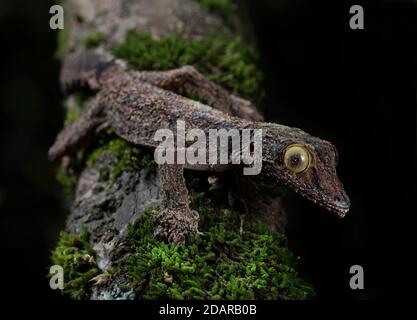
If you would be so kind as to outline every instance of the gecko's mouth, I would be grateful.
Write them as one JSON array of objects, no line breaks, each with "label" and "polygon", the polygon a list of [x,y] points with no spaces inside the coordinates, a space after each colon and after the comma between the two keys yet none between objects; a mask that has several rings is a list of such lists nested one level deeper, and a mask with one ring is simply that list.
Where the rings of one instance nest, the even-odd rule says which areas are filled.
[{"label": "gecko's mouth", "polygon": [[328,203],[322,205],[322,206],[332,212],[336,213],[339,218],[344,218],[346,214],[349,210],[350,208],[350,204],[348,203],[342,202],[344,203],[336,203],[338,204]]},{"label": "gecko's mouth", "polygon": [[350,207],[350,202],[346,195],[346,200],[335,200],[322,195],[317,196],[312,196],[307,193],[301,192],[300,193],[309,200],[324,208],[331,212],[336,214],[339,218],[344,218],[347,212],[349,211]]},{"label": "gecko's mouth", "polygon": [[345,192],[341,190],[336,194],[331,196],[327,195],[322,192],[315,192],[314,190],[310,190],[302,188],[288,181],[282,180],[283,184],[289,187],[293,190],[298,194],[319,206],[335,214],[340,218],[344,218],[346,214],[350,208],[350,202],[349,198]]},{"label": "gecko's mouth", "polygon": [[348,196],[343,191],[333,198],[322,193],[317,193],[302,189],[296,186],[291,186],[291,184],[283,182],[288,186],[292,187],[295,192],[299,194],[303,197],[325,209],[335,214],[340,218],[344,218],[346,214],[350,208],[350,201]]}]

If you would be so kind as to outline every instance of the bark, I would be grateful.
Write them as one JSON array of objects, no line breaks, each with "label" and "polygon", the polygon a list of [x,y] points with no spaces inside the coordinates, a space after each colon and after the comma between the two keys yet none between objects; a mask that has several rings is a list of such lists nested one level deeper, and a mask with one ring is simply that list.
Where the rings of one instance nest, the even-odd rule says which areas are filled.
[{"label": "bark", "polygon": [[[100,272],[106,272],[122,257],[129,253],[124,245],[127,233],[127,226],[132,223],[148,208],[161,202],[160,180],[159,173],[148,168],[143,168],[135,172],[123,172],[120,178],[112,184],[99,179],[103,163],[99,162],[91,166],[85,166],[78,175],[75,196],[66,224],[66,231],[75,234],[87,227],[91,235],[90,241],[96,253],[96,259]],[[141,31],[149,31],[155,39],[159,38],[174,31],[181,31],[182,35],[190,39],[199,39],[212,30],[221,30],[230,34],[243,31],[231,30],[220,17],[207,11],[195,0],[78,0],[64,1],[65,15],[65,27],[69,30],[65,52],[80,50],[82,40],[93,33],[101,32],[104,40],[96,49],[111,56],[110,49],[123,41],[126,31],[132,28]],[[239,199],[245,199],[244,204],[245,209],[260,216],[274,230],[283,231],[286,222],[284,209],[280,197],[273,194],[267,182],[260,177],[242,177],[237,174],[227,181],[232,184],[231,204]],[[119,287],[126,282],[126,277],[122,274],[111,279],[104,285],[94,285],[90,299],[101,299],[132,298],[132,292],[122,293]]]}]

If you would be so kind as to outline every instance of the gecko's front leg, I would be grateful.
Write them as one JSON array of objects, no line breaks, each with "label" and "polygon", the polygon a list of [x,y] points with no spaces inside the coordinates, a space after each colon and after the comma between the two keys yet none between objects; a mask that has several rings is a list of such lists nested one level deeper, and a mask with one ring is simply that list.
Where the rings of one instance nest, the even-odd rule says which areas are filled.
[{"label": "gecko's front leg", "polygon": [[72,155],[82,148],[86,146],[98,136],[99,132],[107,128],[108,127],[104,101],[100,92],[87,106],[78,119],[72,124],[64,128],[58,135],[53,145],[49,150],[49,158],[53,161],[65,155]]},{"label": "gecko's front leg", "polygon": [[183,174],[183,165],[173,164],[164,164],[159,166],[161,183],[162,201],[161,208],[154,213],[153,217],[154,221],[157,225],[155,235],[165,238],[171,243],[177,243],[181,245],[185,244],[185,239],[188,234],[198,234],[198,223],[199,217],[197,212],[189,208],[189,196],[185,181]]}]

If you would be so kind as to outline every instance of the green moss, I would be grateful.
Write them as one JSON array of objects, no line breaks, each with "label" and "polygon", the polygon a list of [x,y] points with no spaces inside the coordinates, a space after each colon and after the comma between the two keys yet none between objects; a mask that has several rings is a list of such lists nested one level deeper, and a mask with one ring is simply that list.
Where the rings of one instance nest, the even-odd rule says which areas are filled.
[{"label": "green moss", "polygon": [[87,230],[83,230],[79,235],[71,235],[62,231],[58,243],[51,256],[51,260],[53,264],[62,266],[64,271],[64,285],[63,294],[70,296],[73,299],[86,299],[89,286],[89,281],[98,274],[98,271],[96,263],[94,259],[94,252],[88,240],[89,236]]},{"label": "green moss", "polygon": [[253,49],[245,45],[239,37],[231,39],[225,34],[212,33],[197,41],[187,40],[177,33],[166,36],[158,40],[153,39],[149,33],[131,30],[126,33],[125,41],[113,50],[114,56],[124,59],[134,68],[140,70],[165,70],[177,68],[186,65],[192,65],[205,75],[211,80],[223,86],[235,94],[248,97],[255,101],[260,99],[264,94],[261,88],[262,74],[257,65],[258,57]]},{"label": "green moss", "polygon": [[197,0],[197,2],[199,2],[203,8],[210,12],[216,13],[220,15],[228,24],[233,25],[233,21],[235,14],[235,7],[233,1],[229,0]]},{"label": "green moss", "polygon": [[[75,169],[80,169],[82,160],[83,160],[84,149],[82,149],[77,152],[76,156],[71,159],[70,165],[66,167],[60,166],[56,169],[55,174],[56,179],[59,183],[63,189],[63,192],[67,199],[71,200],[74,198],[77,179],[77,175],[75,172],[79,173],[79,170]],[[78,119],[82,112],[83,106],[88,99],[90,99],[90,96],[80,92],[73,95],[74,101],[66,110],[66,114],[64,122],[64,127],[72,124]]]},{"label": "green moss", "polygon": [[101,168],[100,174],[100,178],[109,181],[112,183],[116,181],[124,171],[133,171],[138,170],[141,168],[147,168],[152,169],[156,168],[156,164],[153,160],[152,154],[146,150],[132,145],[120,138],[109,135],[107,137],[103,137],[98,146],[87,156],[87,165],[91,167],[96,162],[108,158],[111,162],[110,166],[108,163]]},{"label": "green moss", "polygon": [[57,40],[57,48],[55,52],[54,57],[57,59],[62,59],[67,51],[68,50],[69,40],[69,32],[68,28],[63,28],[65,29],[59,29],[57,35],[58,33]]},{"label": "green moss", "polygon": [[82,111],[88,102],[92,99],[93,95],[91,93],[82,91],[78,91],[71,96],[72,99],[66,109],[66,113],[64,123],[65,127],[73,123],[78,119],[81,114]]},{"label": "green moss", "polygon": [[59,166],[56,170],[56,171],[55,175],[56,179],[63,189],[64,194],[67,198],[72,199],[74,195],[75,191],[76,182],[76,178],[68,169],[63,167],[64,166]]},{"label": "green moss", "polygon": [[189,237],[186,246],[171,245],[153,237],[152,209],[147,210],[137,222],[129,227],[128,237],[132,254],[122,264],[122,268],[128,271],[129,280],[139,299],[306,299],[314,294],[314,289],[297,275],[294,257],[285,245],[285,238],[279,234],[270,232],[264,224],[257,220],[250,219],[243,224],[243,233],[240,234],[241,219],[237,213],[224,209],[217,212],[204,205],[198,208],[200,216],[200,229],[205,235]]},{"label": "green moss", "polygon": [[96,47],[101,43],[104,41],[104,35],[100,32],[95,32],[97,33],[88,36],[81,41],[81,44],[83,48],[88,49]]},{"label": "green moss", "polygon": [[73,106],[75,107],[68,108],[66,112],[65,120],[64,125],[67,126],[73,123],[78,119],[81,114],[81,108],[77,107]]}]

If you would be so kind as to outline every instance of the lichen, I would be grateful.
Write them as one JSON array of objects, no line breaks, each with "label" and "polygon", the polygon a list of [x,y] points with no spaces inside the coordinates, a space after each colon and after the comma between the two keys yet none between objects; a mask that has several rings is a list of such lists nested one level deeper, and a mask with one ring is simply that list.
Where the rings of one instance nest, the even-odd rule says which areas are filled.
[{"label": "lichen", "polygon": [[87,298],[89,288],[91,279],[98,274],[98,270],[97,265],[94,259],[94,252],[88,240],[90,236],[85,228],[79,235],[73,235],[63,232],[60,233],[60,237],[58,243],[51,256],[51,260],[53,264],[62,266],[64,273],[64,288],[62,291],[63,294],[78,300]]},{"label": "lichen", "polygon": [[157,167],[149,150],[135,146],[120,138],[116,137],[111,133],[101,138],[98,144],[91,153],[87,156],[87,165],[90,167],[99,161],[104,161],[107,159],[112,163],[105,163],[100,169],[100,179],[109,181],[112,184],[120,177],[123,172],[129,172],[143,168],[147,168],[152,170]]},{"label": "lichen", "polygon": [[185,38],[180,33],[173,33],[156,40],[148,32],[138,32],[130,29],[126,34],[125,41],[113,49],[114,56],[126,60],[134,68],[138,70],[165,70],[177,68],[186,65],[192,65],[211,80],[223,86],[235,94],[249,98],[258,102],[263,96],[263,89],[261,88],[262,74],[257,65],[258,57],[254,50],[244,44],[240,37],[232,39],[225,34],[213,32],[201,39],[193,41]]},{"label": "lichen", "polygon": [[118,269],[127,271],[130,284],[139,299],[301,299],[307,299],[315,293],[312,287],[297,275],[295,258],[286,245],[284,236],[270,231],[261,221],[254,218],[244,220],[242,231],[240,234],[241,218],[238,213],[227,209],[215,210],[201,202],[206,198],[203,192],[191,197],[200,204],[198,211],[200,215],[199,227],[203,234],[187,238],[187,245],[182,247],[157,239],[153,235],[152,209],[147,210],[128,230],[128,240],[132,254],[123,261]]}]

